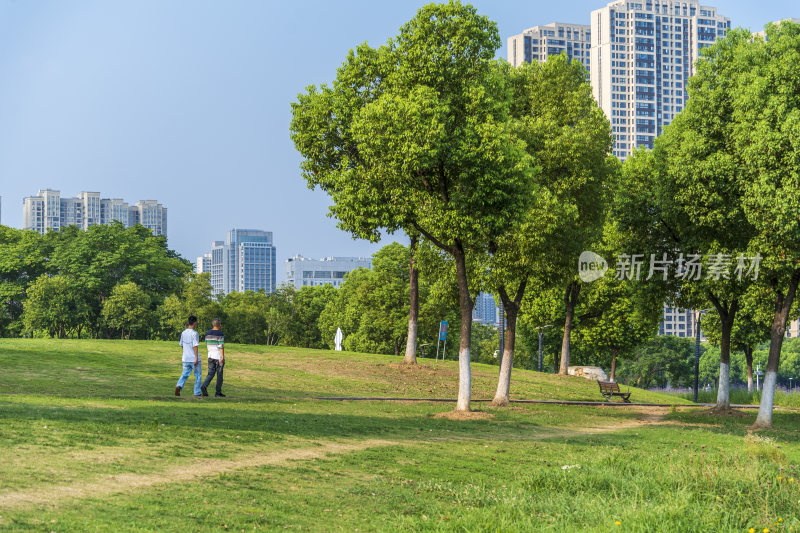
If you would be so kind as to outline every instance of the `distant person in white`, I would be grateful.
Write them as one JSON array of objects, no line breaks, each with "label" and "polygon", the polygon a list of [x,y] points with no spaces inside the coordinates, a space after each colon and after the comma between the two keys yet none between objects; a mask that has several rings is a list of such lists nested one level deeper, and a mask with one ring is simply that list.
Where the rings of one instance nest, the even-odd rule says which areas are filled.
[{"label": "distant person in white", "polygon": [[187,327],[181,334],[180,343],[182,350],[182,359],[183,371],[181,376],[177,383],[175,390],[175,395],[180,396],[183,386],[192,372],[194,372],[195,379],[194,388],[194,395],[197,399],[201,397],[201,376],[202,370],[198,352],[199,342],[199,334],[195,330],[198,319],[194,316],[188,316]]}]

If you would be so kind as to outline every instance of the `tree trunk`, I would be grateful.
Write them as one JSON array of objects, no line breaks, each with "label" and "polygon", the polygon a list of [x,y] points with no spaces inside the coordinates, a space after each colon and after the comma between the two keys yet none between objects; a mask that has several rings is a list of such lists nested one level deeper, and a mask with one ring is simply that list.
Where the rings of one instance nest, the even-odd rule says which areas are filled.
[{"label": "tree trunk", "polygon": [[459,387],[456,411],[470,411],[471,387],[470,347],[473,303],[470,296],[468,283],[465,252],[459,240],[453,247],[453,254],[456,265],[457,277],[459,292],[459,303],[461,315],[459,358]]},{"label": "tree trunk", "polygon": [[559,374],[563,375],[567,375],[570,361],[570,341],[571,331],[573,327],[574,319],[574,313],[580,289],[580,284],[575,281],[570,283],[565,292],[564,299],[566,311],[566,316],[562,344]]},{"label": "tree trunk", "polygon": [[403,360],[403,364],[417,364],[416,354],[417,342],[418,320],[419,309],[418,306],[418,270],[416,266],[415,254],[418,242],[418,237],[414,234],[411,238],[410,247],[409,272],[409,310],[408,331],[405,355]]},{"label": "tree trunk", "polygon": [[513,358],[515,347],[515,334],[518,315],[527,282],[523,280],[518,288],[517,293],[513,301],[509,298],[505,287],[500,287],[498,291],[505,312],[506,326],[504,334],[504,344],[499,374],[498,385],[495,396],[492,402],[493,406],[507,406],[510,401],[509,395],[510,385],[510,379],[513,366]]},{"label": "tree trunk", "polygon": [[743,351],[745,355],[747,370],[747,389],[749,393],[753,391],[753,347],[745,347]]},{"label": "tree trunk", "polygon": [[610,378],[609,378],[611,382],[615,382],[616,363],[617,361],[617,352],[618,352],[617,348],[612,348],[612,361],[611,365]]},{"label": "tree trunk", "polygon": [[800,278],[800,269],[794,271],[785,297],[778,290],[775,300],[775,307],[768,361],[764,379],[758,415],[754,424],[754,428],[772,428],[772,414],[775,390],[781,350],[784,337],[786,324]]},{"label": "tree trunk", "polygon": [[[720,366],[717,401],[713,411],[722,412],[728,412],[730,409],[730,353],[731,333],[738,307],[738,301],[734,299],[727,307],[720,302],[717,298],[711,298],[717,310],[720,318],[721,337],[720,338]],[[696,326],[699,327],[699,320]]]}]

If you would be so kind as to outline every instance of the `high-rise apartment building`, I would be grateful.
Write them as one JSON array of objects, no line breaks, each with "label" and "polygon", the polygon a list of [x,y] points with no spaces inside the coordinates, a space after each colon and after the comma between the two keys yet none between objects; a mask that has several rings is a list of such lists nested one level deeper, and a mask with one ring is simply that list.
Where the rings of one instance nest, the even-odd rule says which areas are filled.
[{"label": "high-rise apartment building", "polygon": [[212,253],[207,253],[202,256],[197,257],[195,267],[195,272],[199,274],[202,273],[212,273]]},{"label": "high-rise apartment building", "polygon": [[37,195],[23,198],[23,228],[44,234],[48,229],[57,231],[64,227],[75,225],[84,231],[93,225],[106,224],[118,221],[126,227],[141,224],[152,231],[154,235],[167,235],[167,209],[154,200],[139,201],[133,207],[119,199],[103,199],[98,192],[82,192],[76,197],[62,197],[59,190],[44,189],[39,191]]},{"label": "high-rise apartment building", "polygon": [[156,235],[167,235],[167,210],[155,200],[143,200],[136,203],[133,207],[129,209],[130,215],[130,225],[140,224],[149,229]]},{"label": "high-rise apartment building", "polygon": [[548,56],[565,52],[570,59],[579,59],[588,69],[595,98],[611,123],[614,139],[613,153],[623,160],[637,147],[652,148],[655,139],[684,107],[687,99],[686,82],[695,71],[695,63],[700,56],[700,51],[726,35],[730,27],[730,19],[719,14],[716,8],[701,5],[698,0],[615,0],[605,7],[591,12],[589,26],[559,23],[533,27],[508,39],[508,61],[516,67],[524,62],[545,61]]},{"label": "high-rise apartment building", "polygon": [[558,55],[565,52],[569,60],[577,59],[588,69],[590,69],[589,53],[591,44],[589,25],[557,23],[552,23],[547,25],[533,27],[523,31],[522,33],[508,38],[507,61],[517,68],[524,62],[530,63],[534,61],[545,62],[549,56]]},{"label": "high-rise apartment building", "polygon": [[478,322],[489,325],[496,325],[499,323],[498,308],[495,302],[495,297],[491,294],[482,292],[476,297],[473,309],[473,322]]},{"label": "high-rise apartment building", "polygon": [[286,260],[285,265],[285,282],[297,288],[305,286],[315,286],[329,284],[340,288],[346,274],[359,268],[371,268],[372,263],[370,258],[356,257],[330,257],[319,259],[306,258],[298,254]]},{"label": "high-rise apartment building", "polygon": [[232,292],[261,291],[268,293],[274,291],[276,283],[276,250],[273,244],[272,232],[250,229],[231,229],[227,234],[227,241],[213,241],[211,253],[197,258],[196,272],[210,272],[213,291],[217,294],[228,294]]},{"label": "high-rise apartment building", "polygon": [[719,14],[716,8],[701,5],[697,0],[617,0],[591,13],[590,26],[591,35],[590,78],[595,98],[611,122],[614,138],[613,153],[623,160],[637,147],[652,148],[655,139],[684,107],[687,99],[687,80],[695,71],[695,65],[701,50],[725,35],[730,28],[730,19]]},{"label": "high-rise apartment building", "polygon": [[[663,309],[662,319],[659,325],[658,335],[667,335],[692,338],[696,337],[697,316],[697,312],[693,310],[669,307],[666,303]],[[787,322],[785,336],[788,338],[797,338],[800,334],[800,320],[795,319]],[[700,333],[701,341],[705,342],[707,339],[703,331],[703,324],[701,319],[700,328]]]}]

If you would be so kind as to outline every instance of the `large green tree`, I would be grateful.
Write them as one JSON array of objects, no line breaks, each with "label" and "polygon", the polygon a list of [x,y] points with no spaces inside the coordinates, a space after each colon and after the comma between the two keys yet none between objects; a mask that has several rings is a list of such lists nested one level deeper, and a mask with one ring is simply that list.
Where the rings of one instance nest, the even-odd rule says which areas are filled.
[{"label": "large green tree", "polygon": [[631,253],[643,252],[649,264],[648,278],[656,265],[660,268],[655,275],[669,277],[672,287],[670,300],[682,307],[696,309],[713,308],[720,319],[720,369],[716,410],[723,411],[730,409],[729,388],[731,333],[743,297],[753,279],[734,269],[740,261],[748,263],[756,230],[744,209],[748,168],[733,140],[737,125],[736,77],[741,66],[735,59],[749,44],[751,37],[745,30],[735,30],[704,51],[696,66],[697,72],[688,82],[689,99],[686,107],[657,139],[653,153],[638,153],[627,161],[628,171],[618,198],[618,217],[625,229],[638,237],[633,242],[643,246]]},{"label": "large green tree", "polygon": [[595,354],[595,358],[605,359],[604,355],[610,354],[610,381],[615,381],[618,356],[626,357],[655,336],[662,313],[663,305],[661,301],[654,301],[648,292],[639,290],[633,285],[618,281],[610,272],[604,277],[590,285],[585,298],[585,314],[581,321],[579,339],[582,350]]},{"label": "large green tree", "polygon": [[37,330],[44,330],[52,337],[65,338],[69,332],[75,331],[80,338],[80,332],[89,317],[90,307],[82,287],[80,281],[73,277],[65,275],[58,275],[54,276],[42,275],[33,282],[27,289],[27,298],[24,304],[23,320],[26,328],[33,332]]},{"label": "large green tree", "polygon": [[44,274],[50,272],[50,265],[48,259],[50,255],[49,247],[41,235],[32,231],[17,230],[0,224],[0,336],[19,334],[24,326],[21,318],[26,297],[26,290],[30,284]]},{"label": "large green tree", "polygon": [[363,236],[376,236],[382,231],[413,230],[453,257],[457,272],[461,318],[459,357],[459,390],[456,410],[469,410],[471,382],[470,345],[473,301],[470,295],[467,262],[468,254],[484,251],[491,239],[507,231],[528,203],[531,162],[509,122],[512,94],[508,79],[509,68],[493,58],[501,43],[496,25],[471,7],[453,1],[446,4],[424,6],[386,45],[376,50],[364,44],[349,53],[332,86],[312,87],[293,104],[292,137],[303,158],[302,169],[308,184],[330,193],[334,204],[330,210],[344,229]]},{"label": "large green tree", "polygon": [[[569,62],[565,55],[549,58],[543,65],[537,62],[512,70],[509,76],[513,90],[512,121],[537,171],[533,173],[532,201],[525,211],[521,225],[511,225],[506,233],[490,242],[492,279],[504,308],[507,322],[501,368],[494,405],[508,405],[510,378],[514,355],[517,319],[527,286],[534,277],[561,287],[573,287],[578,255],[601,236],[604,213],[605,183],[616,167],[607,156],[612,144],[610,124],[592,96],[585,68],[577,61]],[[569,298],[565,325],[564,372],[569,363],[569,343],[575,300]]]},{"label": "large green tree", "polygon": [[762,255],[759,279],[772,295],[772,320],[770,348],[759,412],[755,423],[756,427],[771,427],[774,395],[780,363],[781,349],[800,279],[800,145],[800,64],[797,57],[800,46],[800,25],[786,22],[767,26],[766,40],[755,37],[744,43],[730,61],[733,65],[730,71],[736,84],[730,88],[736,96],[734,113],[735,123],[733,135],[736,151],[745,163],[746,175],[744,181],[744,208],[748,221],[758,230],[751,249]]},{"label": "large green tree", "polygon": [[146,331],[151,320],[152,314],[150,310],[151,298],[133,282],[119,283],[112,291],[110,296],[103,302],[102,315],[106,325],[120,332],[120,338],[129,339],[133,333]]},{"label": "large green tree", "polygon": [[154,303],[160,302],[166,295],[178,293],[182,289],[184,275],[191,271],[191,264],[166,247],[166,237],[153,235],[151,231],[139,225],[127,229],[118,223],[111,225],[94,225],[85,232],[74,226],[48,233],[45,237],[52,247],[50,266],[53,272],[71,276],[78,280],[90,304],[89,326],[93,334],[99,333],[102,319],[101,315],[103,303],[119,283],[133,282],[152,297]]}]

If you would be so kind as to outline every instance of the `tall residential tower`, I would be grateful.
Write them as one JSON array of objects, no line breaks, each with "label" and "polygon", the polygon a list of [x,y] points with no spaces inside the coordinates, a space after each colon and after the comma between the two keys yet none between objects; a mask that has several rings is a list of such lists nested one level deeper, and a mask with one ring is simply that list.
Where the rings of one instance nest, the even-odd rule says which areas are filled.
[{"label": "tall residential tower", "polygon": [[701,5],[697,0],[643,0],[637,1],[617,0],[591,13],[590,25],[591,33],[590,79],[595,98],[610,120],[615,139],[613,153],[624,160],[636,147],[646,147],[652,149],[654,140],[684,107],[687,99],[687,80],[695,71],[695,64],[703,48],[711,45],[719,38],[725,36],[730,27],[730,19],[719,14],[716,8]]},{"label": "tall residential tower", "polygon": [[74,225],[85,231],[94,225],[111,223],[117,221],[128,227],[140,224],[151,230],[154,235],[167,235],[167,209],[155,200],[143,200],[131,206],[119,199],[103,199],[98,192],[82,192],[76,197],[62,197],[59,190],[43,189],[35,196],[23,198],[23,229],[33,230],[43,234],[48,230],[59,230],[64,227]]},{"label": "tall residential tower", "polygon": [[590,66],[589,59],[590,42],[590,29],[588,25],[557,23],[552,23],[545,25],[532,27],[519,34],[508,38],[508,60],[514,67],[518,67],[525,62],[530,63],[534,61],[545,62],[549,56],[558,55],[565,51],[569,60],[578,59],[588,70]]}]

